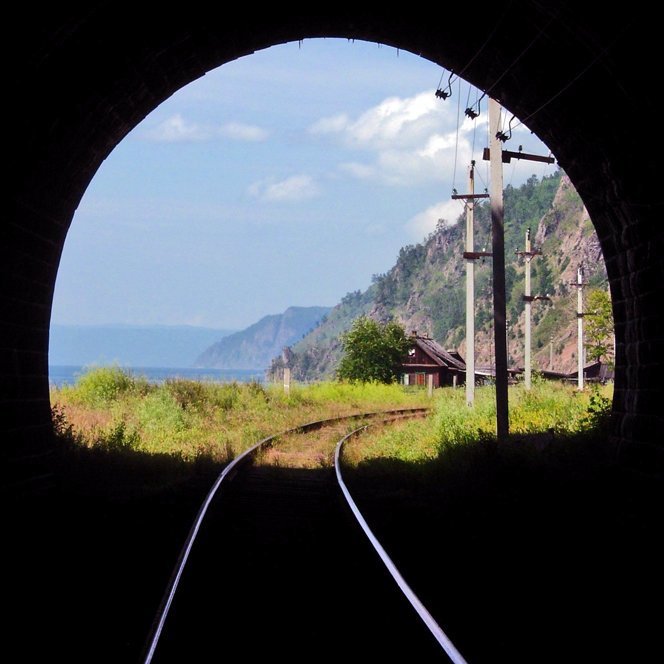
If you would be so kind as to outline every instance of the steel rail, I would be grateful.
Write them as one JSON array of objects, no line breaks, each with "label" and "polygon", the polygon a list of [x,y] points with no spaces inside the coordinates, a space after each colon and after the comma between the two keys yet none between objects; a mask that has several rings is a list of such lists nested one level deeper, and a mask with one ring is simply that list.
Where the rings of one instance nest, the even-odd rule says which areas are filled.
[{"label": "steel rail", "polygon": [[265,437],[243,452],[226,465],[215,481],[200,507],[181,551],[158,610],[148,638],[143,660],[143,664],[151,664],[182,575],[200,528],[210,505],[223,481],[228,477],[231,472],[265,446],[286,435],[297,433],[303,433],[321,428],[325,426],[347,420],[377,417],[383,415],[403,415],[427,412],[430,408],[410,408],[385,411],[377,411],[330,418],[314,421]]},{"label": "steel rail", "polygon": [[341,451],[344,443],[350,438],[365,430],[368,425],[364,425],[343,437],[338,443],[335,450],[335,471],[339,485],[348,504],[356,519],[386,567],[403,593],[437,641],[454,664],[468,664],[449,638],[431,615],[424,605],[407,583],[391,559],[370,528],[352,497],[343,479],[340,464]]}]

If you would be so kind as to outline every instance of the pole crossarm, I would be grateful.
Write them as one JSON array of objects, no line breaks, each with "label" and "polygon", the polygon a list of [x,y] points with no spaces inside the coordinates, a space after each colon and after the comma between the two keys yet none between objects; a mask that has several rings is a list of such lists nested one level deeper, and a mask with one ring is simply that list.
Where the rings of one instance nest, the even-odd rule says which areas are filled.
[{"label": "pole crossarm", "polygon": [[545,301],[549,301],[552,299],[547,295],[542,296],[540,295],[535,296],[529,295],[523,295],[522,297],[522,301],[527,302],[540,301],[544,300]]},{"label": "pole crossarm", "polygon": [[489,198],[489,193],[482,193],[480,194],[452,194],[452,200],[467,200],[484,199]]},{"label": "pole crossarm", "polygon": [[[511,159],[514,158],[518,160],[524,160],[533,161],[550,164],[554,164],[555,160],[553,157],[537,155],[523,152],[522,151],[514,152],[516,151],[502,150],[502,163],[511,163]],[[484,148],[483,153],[483,160],[490,161],[490,148]]]},{"label": "pole crossarm", "polygon": [[494,254],[491,252],[475,252],[466,251],[462,253],[464,259],[474,260],[485,257],[490,257]]}]

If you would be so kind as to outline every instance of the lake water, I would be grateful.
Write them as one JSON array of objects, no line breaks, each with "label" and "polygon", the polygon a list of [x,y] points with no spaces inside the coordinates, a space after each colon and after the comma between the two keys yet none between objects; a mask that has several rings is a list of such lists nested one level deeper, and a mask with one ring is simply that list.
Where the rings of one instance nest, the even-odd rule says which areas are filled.
[{"label": "lake water", "polygon": [[[151,382],[160,383],[170,378],[179,378],[217,382],[247,382],[254,381],[265,382],[265,372],[261,370],[230,370],[212,369],[147,367],[122,367],[135,375],[145,377]],[[87,367],[77,366],[62,366],[54,365],[49,367],[49,383],[55,387],[74,384],[77,378],[84,373]]]}]

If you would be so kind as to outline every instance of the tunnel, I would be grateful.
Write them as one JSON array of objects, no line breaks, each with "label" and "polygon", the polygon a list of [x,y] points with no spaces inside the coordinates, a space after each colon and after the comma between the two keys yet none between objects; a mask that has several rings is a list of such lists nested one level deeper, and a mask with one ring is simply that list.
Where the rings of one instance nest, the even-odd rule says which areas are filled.
[{"label": "tunnel", "polygon": [[234,10],[193,1],[171,12],[165,5],[140,8],[128,2],[49,5],[46,9],[19,8],[7,27],[17,31],[13,48],[16,67],[11,129],[15,145],[8,169],[15,181],[16,207],[2,222],[1,319],[4,484],[16,495],[47,490],[54,475],[48,376],[49,325],[55,281],[67,231],[83,195],[100,165],[124,136],[173,93],[218,66],[272,45],[311,38],[340,38],[375,42],[411,52],[449,69],[501,102],[547,144],[583,199],[598,234],[607,267],[614,310],[616,362],[611,441],[622,464],[635,472],[662,473],[664,418],[659,404],[662,366],[662,200],[655,178],[657,105],[655,101],[657,23],[647,3],[632,3],[621,13],[567,1],[519,0],[491,5],[443,3],[434,11],[421,7],[367,14],[334,12],[318,17],[307,12]]}]

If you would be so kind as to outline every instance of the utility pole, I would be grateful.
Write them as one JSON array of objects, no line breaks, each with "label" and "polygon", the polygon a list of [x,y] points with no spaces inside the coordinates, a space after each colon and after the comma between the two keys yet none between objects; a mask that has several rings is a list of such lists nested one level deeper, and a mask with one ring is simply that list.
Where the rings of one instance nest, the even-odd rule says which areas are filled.
[{"label": "utility pole", "polygon": [[583,372],[584,366],[584,351],[583,328],[583,268],[579,265],[577,272],[577,280],[576,284],[577,290],[577,323],[578,345],[577,349],[578,361],[578,378],[577,383],[579,392],[584,390],[584,376]]},{"label": "utility pole", "polygon": [[474,314],[474,261],[483,256],[490,256],[491,252],[474,252],[474,213],[475,199],[488,198],[489,194],[475,194],[474,187],[474,175],[475,161],[473,160],[470,165],[469,176],[468,193],[461,195],[454,193],[451,198],[465,200],[466,212],[466,231],[465,246],[466,250],[463,254],[466,266],[466,396],[466,402],[471,408],[474,404],[475,384],[475,337]]},{"label": "utility pole", "polygon": [[550,338],[549,360],[549,370],[553,371],[553,342],[554,338],[552,334]]},{"label": "utility pole", "polygon": [[503,182],[502,163],[510,163],[512,158],[549,163],[555,163],[554,158],[522,153],[521,146],[518,152],[502,150],[502,142],[509,138],[500,128],[501,107],[498,101],[489,98],[489,118],[490,146],[484,150],[483,158],[490,161],[490,188],[492,231],[494,322],[495,367],[496,377],[496,403],[497,437],[499,441],[506,439],[509,432],[507,374],[506,315],[504,233]]},{"label": "utility pole", "polygon": [[524,297],[525,305],[525,365],[524,369],[525,373],[525,389],[531,389],[531,298],[531,272],[530,265],[532,258],[530,232],[530,227],[526,232],[525,253],[524,251],[525,261],[525,293]]},{"label": "utility pole", "polygon": [[494,335],[497,435],[498,441],[505,441],[509,433],[508,400],[507,347],[506,342],[506,304],[505,281],[503,181],[502,146],[499,137],[501,108],[498,102],[490,97],[489,102],[490,160],[490,200],[492,227]]},{"label": "utility pole", "polygon": [[529,227],[526,231],[525,246],[525,251],[516,251],[517,255],[525,257],[525,289],[523,298],[525,305],[525,332],[524,373],[524,385],[527,390],[531,389],[532,364],[531,357],[531,305],[534,300],[550,299],[548,296],[532,296],[531,291],[531,268],[530,264],[533,257],[542,253],[538,250],[533,250],[531,244],[531,232]]}]

